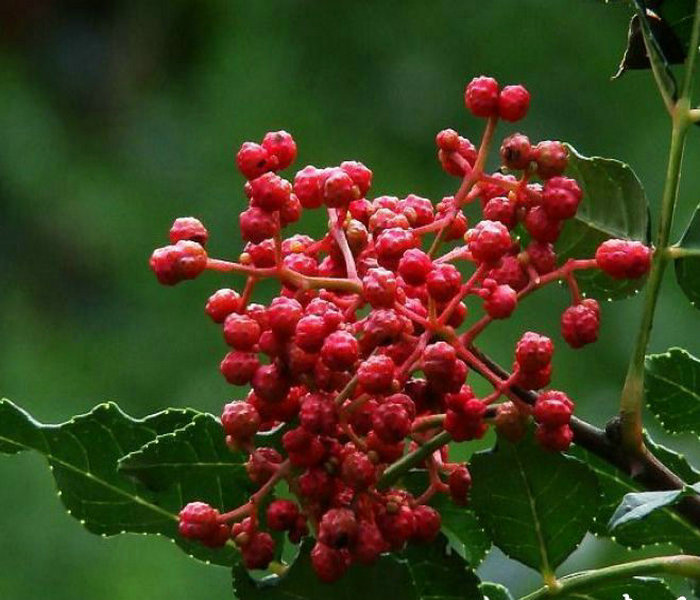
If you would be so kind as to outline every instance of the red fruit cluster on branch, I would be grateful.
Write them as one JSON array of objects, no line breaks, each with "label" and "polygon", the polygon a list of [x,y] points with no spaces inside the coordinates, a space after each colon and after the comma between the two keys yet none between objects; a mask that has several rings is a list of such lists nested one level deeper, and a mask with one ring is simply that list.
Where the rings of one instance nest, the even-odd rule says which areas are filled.
[{"label": "red fruit cluster on branch", "polygon": [[[252,387],[246,398],[226,404],[220,418],[229,447],[248,454],[247,472],[257,490],[248,502],[225,513],[194,501],[179,514],[181,535],[214,547],[232,540],[240,549],[247,568],[266,568],[276,555],[274,539],[267,530],[286,533],[294,544],[310,533],[317,539],[310,561],[322,581],[337,580],[353,562],[370,565],[381,553],[434,539],[440,530],[441,515],[428,505],[435,494],[445,493],[461,506],[467,502],[471,479],[467,465],[452,462],[446,444],[419,461],[427,474],[426,488],[415,493],[385,484],[382,477],[389,468],[446,430],[455,442],[482,438],[490,425],[512,443],[522,438],[534,417],[537,439],[546,450],[563,451],[573,440],[569,422],[575,404],[562,391],[542,390],[534,407],[524,403],[512,388],[541,390],[551,383],[554,348],[551,339],[534,331],[515,336],[513,373],[503,380],[481,360],[473,342],[493,319],[508,319],[523,297],[554,280],[567,283],[573,300],[560,319],[563,339],[575,349],[596,340],[601,312],[595,300],[582,298],[575,278],[578,270],[599,268],[615,278],[639,278],[649,269],[650,249],[637,242],[607,240],[592,258],[571,259],[560,264],[554,247],[567,219],[574,217],[584,196],[576,180],[566,177],[567,150],[559,141],[544,141],[534,145],[520,132],[504,139],[499,150],[504,171],[489,173],[483,169],[498,119],[517,121],[526,115],[531,95],[520,84],[501,88],[493,78],[478,77],[465,90],[466,107],[475,115],[489,120],[478,148],[451,128],[436,136],[439,162],[447,173],[463,179],[456,193],[436,203],[417,195],[368,197],[373,173],[360,162],[348,161],[331,168],[303,167],[290,181],[277,174],[295,161],[296,143],[284,130],[266,134],[261,143],[245,142],[235,156],[249,204],[238,220],[246,245],[237,263],[209,258],[204,248],[209,234],[196,218],[177,219],[170,232],[171,245],[154,251],[150,264],[160,282],[170,285],[198,276],[205,269],[236,273],[247,277],[242,290],[220,289],[209,298],[205,312],[220,326],[230,350],[219,366],[224,377],[233,385]],[[319,240],[300,234],[283,237],[283,228],[299,219],[303,211],[325,207],[329,229]],[[251,300],[260,279],[278,279],[281,291],[266,307]],[[256,447],[256,433],[282,428],[281,448]],[[285,481],[296,500],[273,500],[263,511],[262,502],[280,481]],[[494,391],[479,398],[467,383],[474,375],[486,378]],[[461,208],[478,199],[484,218],[470,226]],[[481,304],[482,317],[468,319]],[[443,243],[458,241],[440,255]]]}]

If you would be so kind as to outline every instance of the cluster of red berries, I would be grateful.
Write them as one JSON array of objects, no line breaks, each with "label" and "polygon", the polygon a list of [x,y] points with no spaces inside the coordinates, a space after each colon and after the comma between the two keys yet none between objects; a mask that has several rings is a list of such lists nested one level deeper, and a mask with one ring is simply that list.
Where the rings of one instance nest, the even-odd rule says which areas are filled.
[{"label": "cluster of red berries", "polygon": [[[304,167],[291,182],[276,173],[294,162],[297,144],[285,131],[267,133],[261,143],[244,142],[236,158],[250,206],[240,214],[240,230],[247,243],[237,263],[207,257],[205,249],[208,234],[196,218],[177,218],[170,232],[171,245],[154,251],[150,263],[160,282],[171,285],[209,269],[246,275],[242,293],[223,288],[210,296],[205,310],[221,328],[230,350],[219,367],[229,383],[252,388],[245,399],[226,404],[221,419],[229,447],[248,454],[247,471],[257,490],[249,502],[226,513],[194,501],[180,512],[180,533],[214,547],[233,539],[249,569],[265,569],[277,555],[271,531],[285,531],[293,544],[312,532],[316,541],[310,560],[322,581],[337,580],[353,562],[370,565],[383,552],[400,549],[409,541],[432,541],[440,531],[441,517],[429,504],[436,493],[447,493],[458,504],[466,504],[471,481],[467,465],[450,461],[448,445],[421,451],[439,435],[460,441],[482,438],[490,425],[511,442],[523,438],[533,417],[538,441],[550,451],[566,450],[573,438],[569,423],[574,404],[562,391],[541,391],[534,406],[527,405],[512,389],[540,390],[550,384],[554,346],[549,337],[526,331],[516,343],[512,374],[504,379],[485,364],[473,341],[492,320],[509,318],[523,297],[552,281],[566,282],[573,301],[561,317],[562,336],[575,349],[596,340],[599,331],[599,305],[579,294],[575,271],[598,268],[615,278],[640,278],[650,267],[650,249],[638,242],[608,240],[599,247],[595,257],[558,262],[554,245],[567,219],[574,217],[584,194],[575,180],[564,175],[568,159],[565,145],[550,140],[533,145],[523,133],[506,137],[500,148],[503,169],[489,175],[483,168],[497,120],[517,121],[526,115],[531,96],[520,84],[501,88],[493,78],[478,77],[466,86],[465,104],[474,115],[489,119],[479,149],[452,129],[437,134],[438,159],[447,173],[463,178],[458,192],[436,204],[418,195],[368,197],[373,173],[360,162],[348,161],[331,168]],[[303,210],[326,207],[330,229],[320,240],[298,234],[283,239],[281,229],[299,219]],[[421,467],[428,473],[426,488],[415,495],[393,484],[398,468]],[[265,277],[280,280],[281,292],[266,306],[250,302],[256,283]],[[282,448],[256,447],[256,433],[281,428]],[[494,392],[479,398],[466,382],[471,371],[489,380]],[[483,219],[471,226],[461,208],[478,199],[483,206]],[[296,500],[263,501],[283,479]],[[482,315],[463,328],[469,314],[481,305]],[[438,254],[442,244],[456,241],[446,253]]]}]

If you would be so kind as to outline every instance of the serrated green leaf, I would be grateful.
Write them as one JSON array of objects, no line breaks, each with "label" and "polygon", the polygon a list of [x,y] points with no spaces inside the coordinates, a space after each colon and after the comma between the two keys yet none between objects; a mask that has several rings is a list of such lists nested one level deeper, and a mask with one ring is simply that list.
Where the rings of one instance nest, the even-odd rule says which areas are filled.
[{"label": "serrated green leaf", "polygon": [[596,477],[585,464],[574,458],[543,451],[531,436],[515,445],[500,439],[495,449],[475,454],[470,465],[474,483],[471,493],[471,505],[497,546],[511,557],[539,571],[552,572],[577,547],[592,524],[599,500],[599,495]]},{"label": "serrated green leaf", "polygon": [[648,406],[667,431],[671,433],[691,432],[700,435],[700,360],[681,348],[671,348],[667,353],[646,356],[645,364],[645,395]]},{"label": "serrated green leaf", "polygon": [[624,600],[628,598],[632,600],[676,600],[677,598],[662,580],[655,578],[635,577],[627,580],[602,583],[593,589],[589,589],[556,595],[562,600]]},{"label": "serrated green leaf", "polygon": [[[700,554],[700,532],[683,518],[669,507],[664,507],[649,514],[646,518],[631,522],[615,531],[614,539],[623,545],[632,548],[639,548],[656,543],[671,543],[687,553]],[[572,446],[570,453],[582,459],[596,473],[602,494],[602,498],[592,531],[598,536],[611,537],[606,527],[618,505],[625,494],[644,491],[643,487],[626,474],[595,455],[578,446]],[[700,476],[681,455],[656,444],[647,437],[645,441],[650,452],[688,483],[696,483]]]},{"label": "serrated green leaf", "polygon": [[675,260],[674,263],[676,278],[682,290],[693,306],[700,309],[700,204],[696,209],[682,237],[677,246],[689,254]]},{"label": "serrated green leaf", "polygon": [[427,545],[411,545],[402,553],[382,556],[374,566],[353,565],[340,581],[333,584],[321,583],[312,569],[310,558],[311,542],[305,543],[297,560],[283,577],[271,576],[260,581],[253,580],[242,566],[235,566],[233,570],[233,586],[236,597],[240,600],[333,600],[357,600],[358,596],[366,600],[384,600],[390,589],[391,596],[405,600],[482,600],[478,578],[467,566],[463,559],[450,549],[444,538],[440,537],[435,543]]},{"label": "serrated green leaf", "polygon": [[491,582],[484,582],[480,585],[480,589],[484,597],[484,600],[514,600],[507,588],[499,584]]},{"label": "serrated green leaf", "polygon": [[185,427],[157,437],[135,452],[129,454],[119,460],[119,471],[137,479],[149,489],[159,492],[163,498],[172,498],[174,503],[181,506],[193,499],[205,502],[223,511],[233,509],[247,501],[252,491],[244,466],[246,458],[243,454],[231,451],[225,443],[225,434],[219,420],[210,415],[199,414]]},{"label": "serrated green leaf", "polygon": [[173,539],[189,553],[203,560],[210,560],[225,564],[232,564],[232,550],[213,551],[183,539],[177,533],[178,513],[182,505],[165,496],[143,487],[131,478],[119,473],[117,467],[120,458],[140,448],[157,437],[187,424],[199,413],[195,411],[170,409],[143,419],[135,419],[127,415],[112,403],[99,405],[89,413],[74,418],[60,425],[42,425],[7,399],[0,402],[0,452],[10,454],[26,450],[34,450],[46,458],[51,468],[62,501],[69,513],[91,532],[107,536],[128,532],[137,533],[159,534]]},{"label": "serrated green leaf", "polygon": [[[583,190],[584,196],[575,217],[567,221],[556,246],[559,255],[562,259],[573,258],[591,258],[600,244],[607,239],[614,238],[639,240],[649,244],[649,215],[648,202],[641,183],[629,165],[616,160],[597,157],[585,157],[569,145],[569,158],[567,175],[576,179]],[[601,299],[620,299],[635,293],[643,284],[645,280],[615,280],[599,270],[593,269],[575,273],[584,294]]]}]

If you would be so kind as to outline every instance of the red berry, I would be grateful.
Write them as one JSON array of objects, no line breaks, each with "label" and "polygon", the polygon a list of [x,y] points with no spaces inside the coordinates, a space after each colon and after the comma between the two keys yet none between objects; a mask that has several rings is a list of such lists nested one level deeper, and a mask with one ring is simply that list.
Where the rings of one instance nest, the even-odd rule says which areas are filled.
[{"label": "red berry", "polygon": [[264,147],[256,143],[250,142],[243,143],[236,156],[236,161],[239,171],[249,180],[254,179],[266,172],[275,170],[278,166],[278,159],[270,154]]},{"label": "red berry", "polygon": [[237,311],[241,306],[240,296],[235,290],[224,288],[217,291],[210,296],[205,307],[206,312],[215,323],[222,323],[228,315]]},{"label": "red berry", "polygon": [[427,378],[438,380],[451,378],[453,372],[457,361],[456,350],[446,342],[441,341],[427,346],[423,354],[423,370]]},{"label": "red berry", "polygon": [[336,331],[326,338],[321,349],[321,357],[323,361],[331,370],[338,371],[343,371],[352,367],[358,359],[359,353],[359,345],[355,337],[347,331]]},{"label": "red berry", "polygon": [[300,303],[296,300],[290,298],[278,297],[273,300],[267,310],[267,314],[271,329],[275,334],[281,338],[291,337],[294,333],[297,325],[303,314],[303,309]]},{"label": "red berry", "polygon": [[560,427],[569,424],[574,405],[567,395],[562,392],[552,390],[540,393],[533,408],[533,415],[535,419],[539,424],[551,429]]},{"label": "red berry", "polygon": [[338,420],[334,403],[332,399],[325,395],[320,393],[309,393],[302,398],[299,416],[300,423],[309,433],[331,435],[335,432]]},{"label": "red berry", "polygon": [[268,172],[255,179],[250,182],[252,195],[251,202],[251,206],[256,206],[268,212],[279,211],[289,202],[292,190],[291,184],[286,180],[271,172]]},{"label": "red berry", "polygon": [[515,353],[517,362],[522,370],[531,371],[536,371],[544,368],[551,363],[553,355],[554,347],[550,338],[537,333],[527,331],[520,339],[517,344]]},{"label": "red berry", "polygon": [[362,279],[364,298],[374,308],[392,308],[396,299],[397,285],[396,277],[392,272],[380,267],[381,268],[370,269]]},{"label": "red berry", "polygon": [[262,146],[269,154],[277,159],[277,166],[275,170],[283,170],[292,164],[296,157],[297,153],[297,147],[292,135],[281,129],[280,131],[270,132],[266,133],[262,142]]},{"label": "red berry", "polygon": [[320,580],[327,583],[331,583],[340,579],[350,566],[351,560],[348,549],[334,549],[319,542],[317,542],[311,552],[311,563],[314,571]]},{"label": "red berry", "polygon": [[599,268],[615,279],[636,279],[641,277],[649,271],[651,260],[651,249],[640,242],[617,239],[609,239],[602,243],[597,249],[595,257]]},{"label": "red berry", "polygon": [[272,501],[269,505],[266,512],[266,523],[269,528],[276,531],[281,531],[290,530],[295,526],[300,515],[298,506],[294,501],[281,499]]},{"label": "red berry", "polygon": [[449,433],[455,441],[463,441],[475,439],[480,439],[485,434],[487,427],[483,420],[484,415],[486,411],[486,407],[483,402],[475,398],[470,398],[463,403],[459,410],[447,409],[444,425],[445,430]]},{"label": "red berry", "polygon": [[484,219],[500,222],[509,229],[514,228],[517,223],[516,210],[516,206],[506,197],[502,196],[490,199],[484,207],[483,212]]},{"label": "red berry", "polygon": [[561,329],[562,335],[566,342],[573,348],[578,348],[596,341],[598,337],[599,324],[599,307],[597,301],[590,299],[585,299],[581,303],[568,307],[563,313],[561,319]]},{"label": "red berry", "polygon": [[207,253],[201,245],[193,241],[181,240],[175,244],[156,249],[152,254],[150,260],[150,266],[156,275],[159,282],[165,285],[174,285],[184,280],[195,278],[206,269],[207,261]]},{"label": "red berry", "polygon": [[541,425],[536,428],[536,438],[542,447],[550,451],[561,452],[568,449],[573,439],[573,432],[567,424],[557,428],[549,428]]},{"label": "red berry", "polygon": [[396,228],[390,228],[381,232],[377,237],[375,241],[375,248],[379,265],[390,270],[396,270],[401,258],[407,250],[418,246],[418,239],[412,232],[404,229]]},{"label": "red berry", "polygon": [[280,463],[282,463],[282,456],[273,448],[262,447],[254,450],[251,454],[245,466],[249,479],[258,486],[264,485],[272,476],[277,470]]},{"label": "red berry", "polygon": [[512,246],[512,240],[509,232],[506,226],[499,222],[486,220],[483,220],[467,232],[467,244],[470,252],[476,261],[490,263],[498,261]]},{"label": "red berry", "polygon": [[377,524],[385,539],[393,549],[398,550],[402,548],[406,542],[414,535],[415,529],[415,517],[413,511],[409,506],[402,504],[397,507],[389,506],[394,503],[390,501],[386,507],[377,516]]},{"label": "red berry", "polygon": [[447,152],[452,152],[457,150],[459,146],[459,134],[453,129],[445,129],[436,134],[436,144],[438,148]]},{"label": "red berry", "polygon": [[438,302],[445,302],[453,298],[460,290],[462,282],[461,274],[454,265],[447,263],[436,264],[428,274],[426,278],[427,289],[430,296]]},{"label": "red berry", "polygon": [[530,102],[530,95],[526,88],[521,85],[511,85],[503,88],[500,93],[498,99],[498,113],[501,118],[510,122],[514,122],[524,118],[527,113]]},{"label": "red berry", "polygon": [[542,206],[535,206],[527,211],[524,221],[525,228],[532,238],[537,241],[543,243],[552,243],[556,241],[561,233],[562,225],[562,221],[551,218]]},{"label": "red berry", "polygon": [[487,297],[484,303],[484,308],[488,315],[495,319],[504,319],[509,317],[516,308],[518,299],[516,291],[508,285],[497,285],[490,293]]},{"label": "red berry", "polygon": [[258,341],[260,337],[261,329],[259,323],[248,316],[234,313],[228,316],[225,321],[223,330],[225,342],[237,350],[244,351],[248,351],[252,349]]},{"label": "red berry", "polygon": [[550,383],[552,371],[552,366],[551,363],[540,369],[532,371],[526,370],[519,371],[517,378],[517,384],[521,387],[530,390],[535,390],[540,389],[546,386]]},{"label": "red berry", "polygon": [[323,344],[325,338],[328,333],[326,323],[323,317],[312,314],[302,317],[297,323],[294,338],[298,346],[307,352],[318,352]]},{"label": "red berry", "polygon": [[420,285],[425,283],[427,276],[433,268],[433,263],[429,256],[420,249],[414,248],[406,251],[400,259],[398,267],[398,272],[405,281],[411,285]]},{"label": "red berry", "polygon": [[374,522],[366,520],[359,521],[357,537],[352,553],[353,557],[360,563],[366,565],[371,565],[378,559],[380,555],[389,549],[388,545],[378,527]]},{"label": "red berry", "polygon": [[318,538],[319,542],[333,548],[345,548],[353,543],[357,535],[357,531],[358,527],[356,517],[352,510],[345,508],[336,508],[327,511],[323,516],[319,525]]},{"label": "red berry", "polygon": [[526,251],[529,262],[540,275],[546,274],[552,271],[556,268],[556,254],[551,243],[545,243],[533,241],[527,246]]},{"label": "red berry", "polygon": [[334,487],[334,479],[329,475],[327,471],[319,467],[313,467],[308,469],[298,477],[298,483],[301,495],[311,501],[316,502],[324,501],[332,495]]},{"label": "red berry", "polygon": [[505,255],[502,259],[499,267],[494,269],[490,270],[487,277],[494,280],[499,284],[503,284],[508,285],[516,291],[520,291],[528,285],[529,281],[528,275],[517,256],[509,255]]},{"label": "red berry", "polygon": [[279,230],[279,223],[274,214],[252,205],[251,207],[239,214],[239,225],[244,239],[253,243],[259,243],[266,239],[274,236]]},{"label": "red berry", "polygon": [[208,239],[209,234],[204,225],[197,219],[193,217],[182,217],[175,220],[169,232],[169,237],[171,244],[175,244],[181,240],[189,240],[197,243],[204,247]]},{"label": "red berry", "polygon": [[431,542],[435,540],[441,529],[441,518],[440,513],[433,508],[426,505],[419,505],[413,509],[415,523],[415,527],[412,538],[413,539],[420,542]]},{"label": "red berry", "polygon": [[394,379],[396,368],[394,362],[389,356],[383,355],[372,355],[360,364],[357,373],[359,383],[365,391],[371,394],[384,394],[390,392],[394,383]]},{"label": "red berry", "polygon": [[468,499],[468,495],[472,484],[471,476],[466,466],[460,466],[453,469],[450,473],[448,480],[449,492],[452,499],[455,503],[461,506],[466,505]]},{"label": "red berry", "polygon": [[517,443],[523,439],[527,433],[528,429],[528,416],[520,411],[512,402],[505,402],[497,406],[497,411],[494,423],[496,430],[498,436],[507,440],[512,443]]},{"label": "red berry", "polygon": [[260,365],[259,361],[255,353],[249,352],[232,351],[225,356],[220,365],[221,372],[229,383],[236,385],[245,385],[251,382]]},{"label": "red berry", "polygon": [[234,441],[243,442],[249,441],[257,432],[261,422],[260,416],[255,408],[250,403],[237,401],[225,405],[221,418],[221,422],[226,435],[232,437]]},{"label": "red berry", "polygon": [[376,479],[375,467],[366,454],[356,451],[352,451],[344,457],[341,467],[341,475],[342,479],[347,485],[356,490],[364,490],[374,483]]},{"label": "red berry", "polygon": [[406,217],[412,227],[419,227],[427,225],[434,221],[434,208],[432,203],[429,199],[418,196],[414,194],[410,194],[399,203],[399,209]]},{"label": "red berry", "polygon": [[305,429],[301,427],[297,427],[288,431],[283,435],[282,440],[283,446],[288,455],[291,464],[298,467],[308,467],[317,465],[324,459],[326,452],[324,447],[319,437],[310,433]]},{"label": "red berry", "polygon": [[497,81],[490,77],[481,76],[472,79],[465,89],[465,103],[467,108],[471,111],[474,116],[481,117],[489,117],[494,116],[498,113],[499,101],[499,87]]},{"label": "red berry", "polygon": [[388,444],[398,443],[406,437],[411,429],[411,420],[407,412],[403,406],[398,403],[387,402],[379,405],[372,415],[372,424],[373,430],[379,439]]},{"label": "red berry", "polygon": [[563,174],[566,169],[568,161],[568,152],[565,146],[561,142],[555,141],[542,141],[537,144],[534,150],[535,158],[537,162],[537,174],[542,179],[546,179]]},{"label": "red berry", "polygon": [[252,380],[251,385],[256,395],[266,402],[281,402],[289,390],[290,386],[290,382],[288,378],[275,363],[267,365],[263,365],[258,368]]},{"label": "red berry", "polygon": [[266,569],[274,558],[275,547],[275,543],[270,533],[257,531],[252,533],[248,542],[241,547],[241,554],[245,567],[250,570],[255,569]]},{"label": "red berry", "polygon": [[307,209],[312,209],[320,207],[323,203],[323,190],[325,175],[323,171],[313,166],[309,165],[298,172],[295,177],[292,189],[303,207]]},{"label": "red berry", "polygon": [[359,189],[354,182],[351,176],[339,167],[337,167],[330,170],[325,179],[323,189],[323,198],[324,202],[328,207],[335,208],[346,207],[350,202],[359,198],[360,194]]},{"label": "red berry", "polygon": [[468,139],[459,136],[457,148],[453,151],[449,151],[441,149],[438,152],[438,158],[444,171],[453,176],[464,177],[468,171],[470,171],[477,157],[477,150]]},{"label": "red berry", "polygon": [[219,511],[207,504],[200,502],[191,502],[182,509],[179,514],[179,531],[182,536],[191,539],[203,540],[217,533],[219,522],[218,524]]},{"label": "red berry", "polygon": [[530,164],[534,157],[533,150],[528,137],[520,133],[516,133],[504,139],[500,148],[500,154],[503,165],[509,169],[516,170],[526,169]]},{"label": "red berry", "polygon": [[359,190],[359,196],[364,197],[370,189],[372,181],[372,171],[359,161],[345,161],[340,164],[340,168],[349,175],[353,182]]},{"label": "red berry", "polygon": [[571,218],[575,215],[583,195],[582,191],[575,180],[560,176],[556,176],[547,180],[543,189],[542,202],[542,206],[549,217],[555,220],[562,220]]}]

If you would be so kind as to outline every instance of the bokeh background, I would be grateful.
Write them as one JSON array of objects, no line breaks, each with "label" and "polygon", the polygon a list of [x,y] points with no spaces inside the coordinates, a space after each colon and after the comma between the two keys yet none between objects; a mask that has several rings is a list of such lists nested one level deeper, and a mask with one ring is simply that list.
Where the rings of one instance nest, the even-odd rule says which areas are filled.
[{"label": "bokeh background", "polygon": [[[236,217],[244,205],[242,179],[233,166],[234,152],[242,142],[281,127],[293,132],[299,145],[298,167],[358,158],[374,169],[376,195],[417,193],[437,200],[454,190],[456,182],[441,171],[434,157],[434,133],[449,125],[476,139],[482,124],[467,115],[462,102],[463,84],[476,74],[492,74],[504,83],[522,82],[532,91],[532,109],[520,127],[533,139],[564,139],[586,154],[617,157],[631,164],[644,182],[652,205],[657,205],[663,180],[669,123],[647,73],[631,72],[615,83],[610,81],[625,44],[629,7],[592,0],[425,0],[330,2],[307,0],[104,0],[98,1],[2,0],[0,10],[0,393],[25,407],[43,422],[59,422],[104,400],[115,400],[130,414],[141,416],[170,404],[217,413],[224,402],[242,394],[224,383],[216,368],[225,351],[220,334],[201,310],[209,293],[231,281],[213,274],[169,290],[157,284],[146,263],[152,248],[165,243],[168,226],[176,216],[197,215],[211,228],[211,254],[232,257],[241,250]],[[165,539],[125,535],[105,540],[89,534],[64,512],[42,458],[30,454],[0,459],[0,599],[11,600],[88,598],[174,600],[229,598],[229,573],[191,560]],[[566,350],[558,333],[558,313],[566,306],[567,292],[555,288],[524,303],[515,322],[492,327],[483,344],[497,359],[508,362],[516,331],[538,326],[559,342],[554,381],[578,400],[580,414],[601,425],[613,413],[640,306],[639,298],[604,306],[600,343],[576,353]],[[660,303],[653,343],[656,350],[682,344],[698,354],[698,318],[669,277]],[[536,574],[493,553],[480,569],[484,576],[523,592],[535,586]],[[599,564],[623,551],[611,542],[588,540],[561,571]],[[687,218],[700,196],[698,170],[687,168],[677,220]],[[692,136],[685,160],[689,166],[700,164],[700,135]],[[318,233],[323,219],[307,214],[306,227]],[[659,436],[669,444],[687,448],[688,438]]]}]

